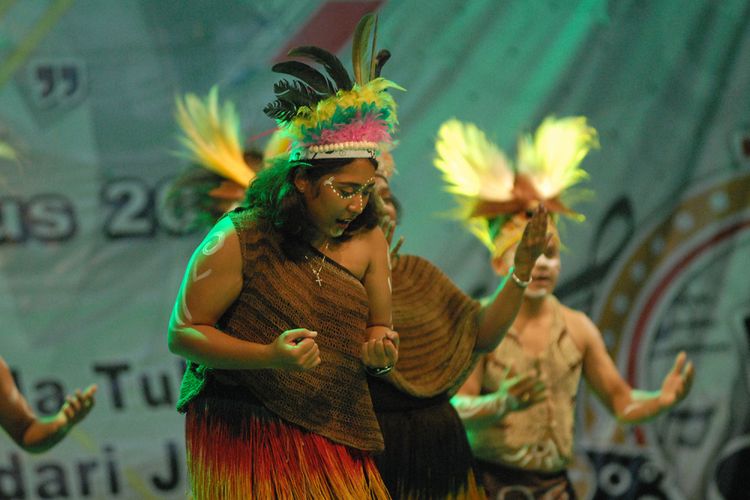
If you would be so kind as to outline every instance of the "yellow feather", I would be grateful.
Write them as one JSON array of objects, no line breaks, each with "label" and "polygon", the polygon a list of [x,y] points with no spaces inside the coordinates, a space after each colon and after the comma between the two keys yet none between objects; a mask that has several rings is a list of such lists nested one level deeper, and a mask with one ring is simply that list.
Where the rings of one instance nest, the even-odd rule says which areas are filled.
[{"label": "yellow feather", "polygon": [[284,155],[289,155],[292,145],[292,138],[282,129],[277,129],[270,137],[263,152],[264,161],[270,162]]},{"label": "yellow feather", "polygon": [[179,139],[185,149],[185,155],[193,161],[213,172],[243,186],[248,186],[255,175],[244,160],[239,134],[239,119],[234,105],[227,100],[220,108],[218,96],[218,88],[213,86],[205,101],[193,94],[186,94],[182,100],[177,97],[176,104],[176,118],[182,132]]},{"label": "yellow feather", "polygon": [[488,140],[485,134],[473,124],[460,122],[454,119],[446,122],[439,128],[434,164],[443,174],[447,191],[453,194],[459,206],[454,212],[455,218],[462,220],[472,234],[476,236],[490,251],[494,251],[494,243],[490,229],[489,221],[483,217],[472,217],[474,208],[479,200],[496,201],[506,201],[511,199],[514,182],[513,166],[501,149]]},{"label": "yellow feather", "polygon": [[481,241],[489,251],[493,254],[495,253],[495,244],[492,238],[488,219],[475,217],[467,220],[466,225],[471,233]]},{"label": "yellow feather", "polygon": [[3,141],[0,141],[0,158],[4,158],[10,160],[16,160],[17,158],[15,150],[7,143]]},{"label": "yellow feather", "polygon": [[438,133],[435,166],[442,172],[447,191],[453,193],[459,205],[453,214],[457,219],[462,220],[467,227],[493,254],[506,248],[520,237],[524,225],[520,223],[502,229],[502,237],[494,241],[490,225],[491,217],[479,217],[473,216],[477,204],[483,201],[509,201],[514,199],[513,189],[516,175],[523,174],[530,179],[542,200],[564,194],[566,189],[588,176],[579,165],[590,149],[599,146],[596,130],[588,125],[585,117],[573,117],[558,119],[549,116],[540,126],[533,137],[528,134],[520,136],[518,146],[518,166],[516,172],[503,152],[487,139],[484,133],[474,125],[451,119],[442,125]]},{"label": "yellow feather", "polygon": [[486,138],[485,134],[473,124],[460,122],[454,119],[444,123],[439,130],[436,145],[437,156],[434,162],[435,166],[443,173],[443,178],[447,185],[447,190],[455,194],[491,201],[506,201],[512,198],[514,175],[511,163],[503,152]]},{"label": "yellow feather", "polygon": [[366,103],[373,103],[380,108],[388,108],[392,111],[389,121],[397,123],[396,103],[391,95],[384,91],[390,88],[405,91],[402,87],[391,81],[383,78],[378,78],[363,85],[355,84],[351,90],[339,90],[335,95],[317,103],[314,110],[308,107],[299,107],[297,115],[285,128],[288,134],[298,139],[302,137],[302,128],[314,128],[318,125],[332,119],[338,108],[357,108]]},{"label": "yellow feather", "polygon": [[588,174],[579,165],[591,149],[599,147],[597,131],[593,127],[589,126],[584,116],[563,118],[547,117],[537,129],[533,137],[528,134],[519,137],[517,166],[519,174],[527,174],[543,198],[551,198],[560,194],[573,185],[587,178]]}]

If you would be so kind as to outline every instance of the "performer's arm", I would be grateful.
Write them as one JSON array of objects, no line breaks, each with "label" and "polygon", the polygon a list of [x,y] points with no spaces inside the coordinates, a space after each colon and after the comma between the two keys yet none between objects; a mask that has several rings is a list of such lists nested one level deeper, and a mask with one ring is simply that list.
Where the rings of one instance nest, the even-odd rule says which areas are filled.
[{"label": "performer's arm", "polygon": [[369,309],[367,333],[367,341],[363,349],[363,360],[366,366],[377,368],[392,366],[396,363],[398,356],[397,348],[398,342],[397,334],[392,331],[391,278],[388,243],[384,234],[380,228],[375,228],[364,236],[367,249],[370,253],[369,264],[363,281],[368,295]]},{"label": "performer's arm", "polygon": [[[364,237],[366,241],[367,248],[370,253],[369,262],[363,281],[367,292],[369,305],[368,324],[368,330],[372,327],[380,327],[387,330],[392,328],[391,297],[391,273],[389,261],[389,248],[383,231],[378,227],[368,232]],[[367,338],[373,338],[372,334]]]},{"label": "performer's arm", "polygon": [[228,369],[247,369],[274,368],[302,370],[314,367],[320,362],[318,346],[313,339],[318,333],[301,328],[285,331],[272,343],[267,345],[238,339],[223,332],[215,327],[219,319],[240,294],[243,282],[242,267],[242,258],[238,236],[229,218],[225,217],[218,222],[194,253],[190,261],[171,316],[168,332],[168,344],[171,352],[211,368]]},{"label": "performer's arm", "polygon": [[541,205],[527,225],[514,256],[514,268],[506,270],[509,275],[500,285],[490,301],[484,306],[480,317],[479,330],[475,349],[479,352],[489,352],[499,344],[511,326],[520,308],[525,290],[509,277],[512,273],[520,280],[526,282],[530,280],[533,267],[537,259],[545,249],[549,241],[547,230],[548,212]]},{"label": "performer's arm", "polygon": [[495,394],[480,395],[486,360],[486,357],[483,357],[451,401],[459,416],[467,427],[487,422],[491,422],[499,419],[505,414],[506,408],[506,400],[497,397]]},{"label": "performer's arm", "polygon": [[677,355],[674,366],[664,378],[661,390],[655,391],[643,391],[632,388],[621,376],[608,353],[599,331],[589,318],[581,313],[576,313],[575,321],[569,322],[568,327],[578,328],[583,334],[586,343],[584,355],[583,367],[586,380],[614,416],[623,423],[636,423],[653,418],[680,402],[687,394],[690,388],[694,373],[692,362],[687,362],[686,354],[682,352]]},{"label": "performer's arm", "polygon": [[481,394],[481,381],[483,377],[485,360],[481,361],[455,396],[451,399],[451,403],[455,408],[459,416],[467,427],[489,423],[501,420],[510,412],[523,410],[546,399],[546,392],[544,384],[532,373],[521,375],[512,375],[510,368],[506,371],[497,391],[486,394]]},{"label": "performer's arm", "polygon": [[96,391],[96,386],[92,385],[83,392],[79,390],[74,395],[66,397],[66,402],[56,415],[46,418],[38,418],[31,409],[14,382],[11,372],[5,362],[0,357],[0,424],[17,444],[27,451],[34,453],[46,451],[61,441],[74,426],[86,417],[93,406],[94,402],[93,396]]}]

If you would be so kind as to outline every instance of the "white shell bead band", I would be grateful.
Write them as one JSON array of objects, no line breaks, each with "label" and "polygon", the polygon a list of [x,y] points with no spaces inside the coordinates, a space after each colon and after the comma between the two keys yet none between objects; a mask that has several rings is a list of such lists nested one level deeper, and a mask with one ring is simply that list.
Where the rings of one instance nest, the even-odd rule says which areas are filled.
[{"label": "white shell bead band", "polygon": [[298,159],[304,160],[315,159],[350,158],[376,158],[378,147],[377,143],[369,142],[343,142],[345,143],[316,145],[311,146],[301,151]]}]

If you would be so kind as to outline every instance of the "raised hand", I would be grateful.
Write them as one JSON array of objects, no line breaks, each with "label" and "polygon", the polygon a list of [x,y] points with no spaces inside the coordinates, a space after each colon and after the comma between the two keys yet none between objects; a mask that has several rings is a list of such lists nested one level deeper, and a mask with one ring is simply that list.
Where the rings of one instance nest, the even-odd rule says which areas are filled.
[{"label": "raised hand", "polygon": [[61,417],[64,417],[66,426],[72,426],[78,424],[86,417],[93,407],[95,402],[94,395],[97,390],[97,384],[92,384],[83,391],[77,389],[73,395],[68,395],[64,404],[59,413]]},{"label": "raised hand", "polygon": [[302,328],[284,331],[269,347],[271,352],[269,361],[272,368],[297,371],[307,370],[319,365],[321,361],[319,348],[314,339],[318,333]]},{"label": "raised hand", "polygon": [[[79,389],[73,394],[67,396],[64,404],[54,416],[49,418],[38,418],[31,413],[31,424],[21,431],[14,439],[26,450],[33,453],[38,453],[48,450],[64,439],[74,426],[82,421],[90,412],[94,404],[94,395],[97,389],[97,385],[92,385],[83,391]],[[23,401],[24,407],[27,402]]]},{"label": "raised hand", "polygon": [[544,205],[539,205],[524,229],[523,235],[516,251],[514,260],[515,274],[525,281],[530,277],[532,269],[537,259],[545,250],[551,239],[552,235],[547,233],[548,219],[548,212]]},{"label": "raised hand", "polygon": [[686,397],[691,387],[694,375],[694,367],[692,362],[688,362],[686,353],[683,351],[677,355],[673,367],[663,380],[662,386],[659,397],[659,403],[662,408],[666,409],[676,404]]}]

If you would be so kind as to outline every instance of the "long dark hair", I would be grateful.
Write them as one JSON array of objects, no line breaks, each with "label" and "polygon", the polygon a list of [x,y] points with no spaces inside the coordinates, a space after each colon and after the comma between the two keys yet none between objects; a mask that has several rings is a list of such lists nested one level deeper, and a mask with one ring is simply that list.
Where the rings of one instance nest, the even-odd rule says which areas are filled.
[{"label": "long dark hair", "polygon": [[[302,161],[283,159],[277,160],[269,167],[260,172],[247,191],[244,205],[253,211],[259,222],[267,224],[281,234],[285,247],[290,250],[296,245],[312,241],[315,235],[315,228],[309,217],[304,197],[295,187],[294,180],[298,172],[314,186],[321,177],[337,172],[353,160],[352,159],[322,159]],[[342,235],[335,241],[345,241],[361,231],[373,228],[378,225],[379,215],[376,205],[375,197],[371,196],[362,213],[352,221]],[[377,169],[377,160],[369,159],[373,166]]]}]

